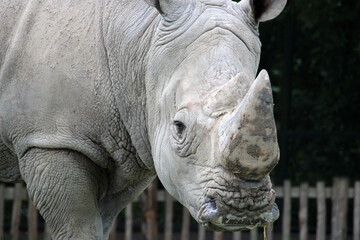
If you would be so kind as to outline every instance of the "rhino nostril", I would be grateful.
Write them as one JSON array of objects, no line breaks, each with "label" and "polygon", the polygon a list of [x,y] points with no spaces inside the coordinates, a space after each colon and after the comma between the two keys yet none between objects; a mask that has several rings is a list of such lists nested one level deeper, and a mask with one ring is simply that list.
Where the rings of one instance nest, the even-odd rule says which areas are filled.
[{"label": "rhino nostril", "polygon": [[210,197],[207,196],[205,199],[205,203],[210,203],[208,202],[214,201],[214,199]]},{"label": "rhino nostril", "polygon": [[206,197],[204,205],[205,203],[207,209],[208,207],[209,211],[210,209],[215,210],[217,209],[216,203],[214,199],[209,197]]},{"label": "rhino nostril", "polygon": [[202,208],[203,208],[201,215],[202,220],[207,221],[211,221],[216,219],[218,211],[217,206],[215,199],[214,199],[210,197],[206,197]]}]

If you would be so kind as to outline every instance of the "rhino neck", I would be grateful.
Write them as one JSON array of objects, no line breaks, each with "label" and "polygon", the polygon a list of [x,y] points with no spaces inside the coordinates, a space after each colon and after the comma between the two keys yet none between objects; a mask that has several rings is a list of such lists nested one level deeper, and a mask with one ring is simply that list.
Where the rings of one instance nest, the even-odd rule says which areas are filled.
[{"label": "rhino neck", "polygon": [[104,43],[106,50],[110,78],[109,83],[114,100],[116,104],[116,108],[124,124],[139,157],[146,167],[154,172],[154,167],[151,152],[151,148],[148,136],[145,83],[144,76],[147,59],[147,55],[154,30],[158,21],[158,14],[155,9],[151,8],[143,1],[113,1],[106,6],[107,10],[103,12],[109,13],[103,17],[104,24],[103,28]]}]

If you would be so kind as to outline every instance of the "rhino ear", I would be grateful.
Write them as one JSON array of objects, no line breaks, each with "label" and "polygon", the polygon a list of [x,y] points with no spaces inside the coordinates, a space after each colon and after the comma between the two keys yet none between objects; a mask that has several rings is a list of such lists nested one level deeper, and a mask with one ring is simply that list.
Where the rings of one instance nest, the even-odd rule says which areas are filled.
[{"label": "rhino ear", "polygon": [[264,22],[273,19],[279,15],[283,10],[287,2],[287,0],[243,0],[239,3],[246,9],[246,12],[251,14],[254,19],[258,22]]},{"label": "rhino ear", "polygon": [[175,11],[177,11],[176,10],[181,2],[181,0],[145,0],[149,5],[154,7],[158,10],[160,14],[169,14]]}]

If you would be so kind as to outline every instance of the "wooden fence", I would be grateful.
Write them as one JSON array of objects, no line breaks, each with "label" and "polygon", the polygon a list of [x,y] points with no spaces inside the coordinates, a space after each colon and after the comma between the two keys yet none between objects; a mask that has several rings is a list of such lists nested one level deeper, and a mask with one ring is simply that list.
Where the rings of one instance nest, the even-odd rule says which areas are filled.
[{"label": "wooden fence", "polygon": [[[349,183],[347,179],[335,178],[332,187],[325,187],[324,182],[318,182],[315,187],[310,187],[306,182],[297,187],[292,187],[290,181],[285,181],[283,186],[274,187],[277,194],[277,200],[282,199],[281,209],[282,209],[280,221],[282,226],[281,234],[277,238],[283,240],[290,240],[294,233],[291,233],[291,230],[293,199],[298,199],[299,234],[296,238],[300,240],[305,240],[309,239],[308,233],[309,199],[316,199],[316,240],[323,240],[327,239],[336,240],[360,240],[360,181],[355,182],[353,187],[349,187]],[[15,186],[7,187],[0,185],[0,240],[4,239],[4,226],[5,200],[12,200],[12,213],[10,235],[10,239],[15,240],[19,239],[19,231],[20,219],[22,211],[22,202],[26,200],[28,204],[27,211],[27,238],[31,240],[39,239],[37,215],[38,214],[31,201],[28,201],[27,193],[22,184],[18,182]],[[173,225],[174,210],[173,212],[174,199],[164,191],[159,191],[154,196],[150,196],[151,199],[165,203],[165,213],[164,240],[174,240]],[[133,228],[133,216],[132,203],[125,208],[125,228],[124,239],[129,240],[134,239]],[[182,217],[181,240],[188,240],[193,232],[190,232],[190,224],[191,218],[189,212],[183,207]],[[211,233],[207,232],[203,227],[198,226],[197,239],[202,240],[209,239],[209,233],[212,239],[217,240],[224,240],[224,233],[219,232]],[[158,239],[157,224],[153,223],[145,222],[148,226],[144,230],[146,239]],[[247,237],[253,240],[264,239],[262,231],[260,233],[258,229],[253,229]],[[331,217],[330,226],[327,226],[327,206],[328,198],[331,202]],[[245,239],[244,235],[240,232],[236,232],[231,235],[231,239],[236,240]],[[273,232],[269,226],[266,230],[266,236],[267,240],[275,240]],[[110,235],[110,240],[119,239],[119,234],[114,226]],[[49,240],[50,238],[46,230],[41,239]],[[352,218],[349,222],[348,215],[351,211]],[[352,232],[348,231],[348,226],[352,226]],[[152,217],[148,209],[146,214]],[[328,234],[327,229],[332,229]],[[149,206],[154,205],[153,201]],[[348,232],[352,233],[348,237]],[[352,209],[347,208],[351,205]]]}]

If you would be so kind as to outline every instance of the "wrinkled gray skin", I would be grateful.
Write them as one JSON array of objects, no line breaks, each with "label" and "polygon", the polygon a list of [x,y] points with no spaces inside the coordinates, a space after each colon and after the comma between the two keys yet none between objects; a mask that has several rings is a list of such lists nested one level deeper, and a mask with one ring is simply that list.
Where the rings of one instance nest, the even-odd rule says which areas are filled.
[{"label": "wrinkled gray skin", "polygon": [[266,225],[278,219],[278,210],[274,202],[275,197],[268,174],[278,161],[279,155],[273,112],[273,105],[270,81],[265,70],[256,77],[260,54],[258,23],[276,17],[285,6],[287,0],[244,0],[240,3],[223,0],[110,0],[103,1],[36,0],[0,0],[0,180],[6,182],[25,181],[30,196],[50,227],[54,239],[106,239],[113,220],[122,208],[140,194],[157,174],[167,190],[189,210],[195,219],[212,230],[237,230]]}]

